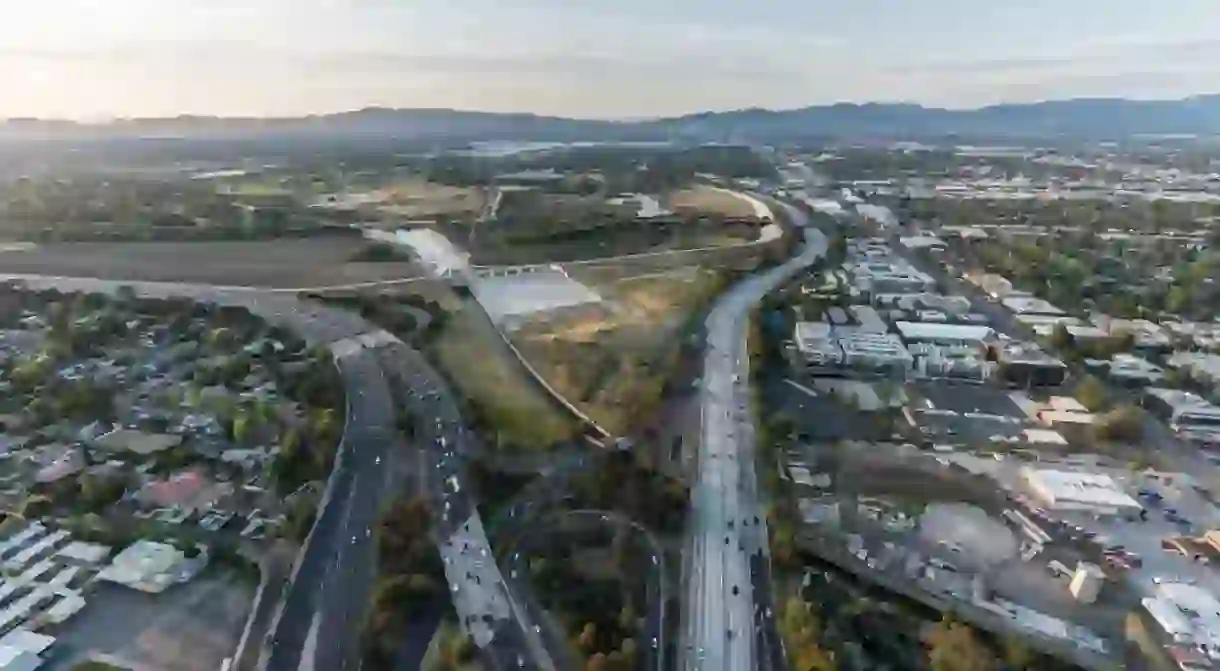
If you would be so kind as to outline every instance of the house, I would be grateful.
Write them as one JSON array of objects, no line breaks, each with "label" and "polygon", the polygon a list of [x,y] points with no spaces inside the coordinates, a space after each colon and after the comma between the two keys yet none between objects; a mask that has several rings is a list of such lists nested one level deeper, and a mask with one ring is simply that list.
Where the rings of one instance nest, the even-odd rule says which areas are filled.
[{"label": "house", "polygon": [[219,501],[232,492],[232,485],[228,483],[215,483],[199,470],[187,470],[175,474],[163,480],[155,480],[145,485],[136,495],[136,500],[145,506],[164,508],[174,508],[185,511],[196,511],[213,507]]}]

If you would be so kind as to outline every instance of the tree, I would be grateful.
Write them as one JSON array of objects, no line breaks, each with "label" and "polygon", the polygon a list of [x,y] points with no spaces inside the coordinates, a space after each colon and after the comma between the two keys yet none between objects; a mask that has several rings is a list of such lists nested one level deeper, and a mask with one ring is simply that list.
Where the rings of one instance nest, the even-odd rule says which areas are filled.
[{"label": "tree", "polygon": [[606,671],[609,669],[609,665],[607,657],[604,653],[598,652],[589,657],[585,666],[586,671]]},{"label": "tree", "polygon": [[1035,651],[1021,639],[1011,636],[1007,636],[1002,639],[1002,655],[1005,666],[1010,671],[1033,671],[1038,660]]},{"label": "tree", "polygon": [[1101,416],[1094,428],[1098,438],[1102,440],[1135,442],[1141,439],[1143,435],[1143,413],[1138,407],[1127,404],[1119,407]]},{"label": "tree", "polygon": [[1104,384],[1094,376],[1088,375],[1081,382],[1076,391],[1076,398],[1083,405],[1092,412],[1097,412],[1106,405],[1106,389]]},{"label": "tree", "polygon": [[991,652],[976,636],[973,630],[967,625],[954,621],[951,616],[945,615],[941,622],[925,636],[924,642],[928,649],[928,661],[932,671],[996,671],[998,667],[997,660]]},{"label": "tree", "polygon": [[591,652],[596,645],[597,631],[596,624],[588,621],[584,626],[578,638],[578,647],[587,652]]},{"label": "tree", "polygon": [[1053,348],[1061,352],[1068,352],[1075,346],[1075,338],[1070,332],[1064,324],[1060,323],[1054,327],[1051,337],[1050,342]]}]

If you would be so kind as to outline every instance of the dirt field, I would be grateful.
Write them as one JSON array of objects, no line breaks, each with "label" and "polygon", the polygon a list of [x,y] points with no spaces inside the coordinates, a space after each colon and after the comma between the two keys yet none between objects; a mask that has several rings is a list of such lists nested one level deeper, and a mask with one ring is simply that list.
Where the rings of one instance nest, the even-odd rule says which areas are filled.
[{"label": "dirt field", "polygon": [[0,273],[37,274],[213,284],[234,286],[311,287],[419,276],[420,272],[410,262],[350,263],[346,260],[366,243],[357,238],[327,237],[268,241],[230,242],[65,243],[40,246],[26,251],[0,251]]},{"label": "dirt field", "polygon": [[424,218],[438,215],[461,216],[479,216],[486,204],[486,193],[483,189],[454,187],[426,182],[413,181],[396,183],[380,191],[386,197],[381,210],[397,215],[411,218],[418,217]]},{"label": "dirt field", "polygon": [[720,214],[724,216],[735,217],[748,217],[754,215],[754,210],[748,202],[731,194],[699,186],[666,194],[664,201],[665,206],[669,209],[680,213],[686,210]]}]

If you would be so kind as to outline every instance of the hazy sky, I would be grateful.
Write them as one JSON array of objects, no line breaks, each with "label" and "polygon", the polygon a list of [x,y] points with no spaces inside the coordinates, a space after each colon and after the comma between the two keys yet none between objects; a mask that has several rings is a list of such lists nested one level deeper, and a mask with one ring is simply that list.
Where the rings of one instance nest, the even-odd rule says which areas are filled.
[{"label": "hazy sky", "polygon": [[439,107],[619,118],[758,106],[791,107],[840,101],[909,101],[952,107],[1079,96],[1174,97],[1220,90],[1220,2],[1209,0],[1026,0],[1002,4],[983,0],[0,0],[0,116],[91,118],[138,115],[211,114],[291,115],[352,109],[366,106]]}]

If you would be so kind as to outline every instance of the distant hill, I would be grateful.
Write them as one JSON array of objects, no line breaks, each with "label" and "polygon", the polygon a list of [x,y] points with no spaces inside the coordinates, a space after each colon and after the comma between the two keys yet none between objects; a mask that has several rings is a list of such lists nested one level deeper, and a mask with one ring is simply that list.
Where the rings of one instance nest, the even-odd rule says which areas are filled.
[{"label": "distant hill", "polygon": [[1220,94],[1169,101],[1135,101],[1120,99],[1077,99],[1028,104],[1003,104],[971,110],[948,110],[909,104],[839,104],[778,111],[761,109],[701,113],[665,119],[621,122],[439,109],[404,109],[370,108],[345,113],[289,118],[229,118],[198,116],[128,119],[99,124],[86,124],[57,120],[13,119],[0,123],[0,138],[174,137],[209,138],[359,136],[364,138],[569,140],[578,139],[632,140],[694,139],[762,141],[798,137],[881,138],[974,137],[1120,139],[1137,135],[1220,135]]}]

